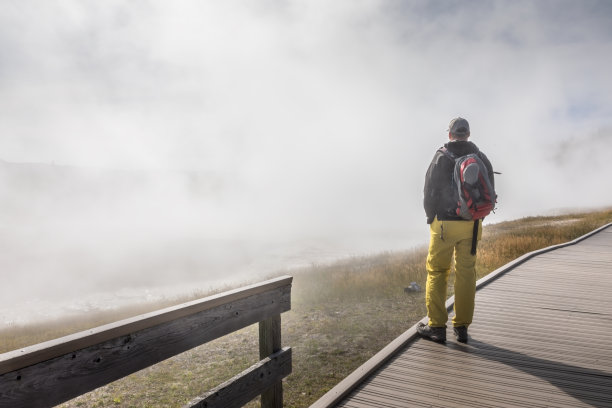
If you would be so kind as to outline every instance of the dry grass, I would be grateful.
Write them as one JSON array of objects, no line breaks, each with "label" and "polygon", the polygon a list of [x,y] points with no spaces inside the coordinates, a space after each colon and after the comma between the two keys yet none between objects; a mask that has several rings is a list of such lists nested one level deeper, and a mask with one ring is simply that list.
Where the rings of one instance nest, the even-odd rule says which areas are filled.
[{"label": "dry grass", "polygon": [[[328,265],[315,266],[291,272],[294,277],[292,310],[283,315],[283,344],[293,346],[294,354],[293,372],[285,381],[285,407],[307,407],[370,357],[426,314],[423,293],[404,293],[403,288],[414,280],[424,287],[426,276],[424,264],[426,247],[408,251],[347,259]],[[139,372],[66,403],[63,407],[157,407],[178,406],[238,373],[258,360],[256,326],[251,326]],[[592,213],[570,214],[557,217],[534,217],[486,226],[480,246],[477,271],[480,277],[523,254],[540,248],[574,239],[612,220],[612,209]],[[122,316],[111,314],[94,316],[86,320],[74,320],[33,327],[16,327],[0,333],[4,351],[98,325],[146,310],[124,310]],[[258,406],[258,401],[252,401],[248,407]],[[166,306],[157,304],[150,309]]]},{"label": "dry grass", "polygon": [[596,212],[572,214],[554,217],[531,217],[492,225],[485,228],[482,242],[480,246],[477,267],[478,277],[481,277],[527,252],[570,241],[612,221],[612,208]]}]

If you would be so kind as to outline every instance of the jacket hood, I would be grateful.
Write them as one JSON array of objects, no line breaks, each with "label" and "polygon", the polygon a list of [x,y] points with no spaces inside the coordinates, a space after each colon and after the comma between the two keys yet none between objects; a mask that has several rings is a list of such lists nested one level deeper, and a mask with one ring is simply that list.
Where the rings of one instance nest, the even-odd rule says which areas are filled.
[{"label": "jacket hood", "polygon": [[475,144],[470,141],[450,141],[444,145],[449,151],[458,156],[463,156],[467,154],[475,153],[480,152],[478,148]]}]

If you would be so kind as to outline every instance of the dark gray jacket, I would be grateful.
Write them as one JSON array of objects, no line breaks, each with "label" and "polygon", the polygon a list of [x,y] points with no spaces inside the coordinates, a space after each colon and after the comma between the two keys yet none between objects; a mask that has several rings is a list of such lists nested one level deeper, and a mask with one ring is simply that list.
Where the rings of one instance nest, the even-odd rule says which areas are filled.
[{"label": "dark gray jacket", "polygon": [[[454,161],[438,149],[435,154],[426,174],[424,190],[424,206],[427,218],[427,223],[430,224],[437,215],[438,220],[464,220],[455,213],[458,204],[454,200],[454,186],[452,181],[452,177],[454,168]],[[492,166],[485,154],[481,152],[475,144],[469,141],[452,141],[444,145],[448,150],[458,156],[463,156],[472,153],[476,153],[481,158],[488,170],[489,177],[494,189],[494,175]]]}]

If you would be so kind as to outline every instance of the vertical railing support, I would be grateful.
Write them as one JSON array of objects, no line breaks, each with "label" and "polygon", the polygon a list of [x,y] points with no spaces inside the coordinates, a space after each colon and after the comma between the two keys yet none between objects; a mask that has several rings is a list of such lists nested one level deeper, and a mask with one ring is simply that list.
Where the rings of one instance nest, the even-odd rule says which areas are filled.
[{"label": "vertical railing support", "polygon": [[[259,322],[259,341],[260,359],[263,359],[280,350],[281,350],[281,315],[277,315]],[[277,383],[261,394],[261,408],[283,408],[282,380]]]}]

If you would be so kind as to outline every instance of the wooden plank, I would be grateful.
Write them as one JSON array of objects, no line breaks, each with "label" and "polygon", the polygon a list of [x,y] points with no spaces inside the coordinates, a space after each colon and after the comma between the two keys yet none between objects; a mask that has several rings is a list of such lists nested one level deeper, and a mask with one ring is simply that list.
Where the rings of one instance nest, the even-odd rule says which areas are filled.
[{"label": "wooden plank", "polygon": [[292,276],[283,276],[267,281],[189,302],[123,320],[53,340],[5,353],[0,354],[0,375],[8,372],[56,357],[106,341],[168,322],[204,311],[213,309],[225,304],[278,288],[290,286],[292,281]]},{"label": "wooden plank", "polygon": [[[526,355],[508,350],[500,351],[488,348],[479,348],[466,353],[464,348],[456,347],[457,352],[446,353],[443,362],[433,367],[431,356],[435,356],[440,354],[439,350],[415,350],[411,348],[407,356],[402,356],[388,365],[375,378],[390,378],[404,372],[405,378],[412,377],[414,381],[423,380],[429,376],[453,377],[453,373],[461,372],[461,378],[452,379],[455,385],[464,380],[473,380],[486,382],[490,385],[496,383],[516,388],[522,380],[529,382],[523,387],[537,389],[537,383],[543,383],[547,380],[552,380],[569,384],[577,384],[580,391],[585,392],[600,392],[609,388],[611,384],[610,377],[592,375],[600,370],[582,367],[557,362],[553,359]],[[503,376],[499,376],[500,367],[505,368]],[[453,348],[453,343],[448,343],[445,347]],[[587,383],[579,383],[586,378],[590,379]],[[440,378],[439,382],[445,383],[444,378]],[[530,375],[537,372],[538,376]]]},{"label": "wooden plank", "polygon": [[[396,399],[383,389],[395,388],[400,396],[411,398],[405,406],[416,406],[418,401],[427,401],[447,406],[453,403],[463,406],[583,406],[580,401],[593,403],[594,406],[606,406],[604,401],[610,401],[611,389],[610,374],[589,370],[578,371],[568,365],[533,358],[508,351],[483,350],[480,346],[460,345],[451,342],[444,346],[424,341],[418,341],[369,380],[349,400],[366,397],[377,391],[381,397],[381,407]],[[559,394],[551,385],[566,391]],[[415,354],[417,347],[421,351]]]},{"label": "wooden plank", "polygon": [[[225,303],[141,330],[113,338],[36,364],[18,368],[0,375],[0,408],[40,407],[58,404],[115,380],[209,341],[290,309],[291,286],[285,285],[244,297],[233,298],[229,303]],[[32,360],[13,358],[12,363]],[[70,345],[75,343],[69,338]],[[128,327],[135,327],[129,322]]]},{"label": "wooden plank", "polygon": [[[259,342],[260,358],[262,359],[280,350],[281,346],[281,316],[279,314],[259,322]],[[282,408],[283,402],[282,382],[278,381],[277,383],[273,384],[261,394],[261,408]]]},{"label": "wooden plank", "polygon": [[[469,355],[470,361],[466,355],[463,359],[447,359],[432,371],[431,361],[427,359],[427,352],[415,353],[410,352],[409,358],[398,359],[375,377],[381,378],[404,377],[406,381],[422,379],[430,375],[437,375],[444,376],[439,381],[446,383],[448,378],[452,378],[454,374],[461,372],[461,378],[455,381],[464,379],[493,385],[497,383],[518,389],[523,387],[536,389],[544,380],[531,376],[526,376],[518,370],[506,370],[503,377],[499,376],[500,363],[481,358],[478,354]],[[580,390],[587,392],[601,392],[611,384],[603,378],[592,378],[589,383],[579,385]],[[585,378],[579,373],[549,372],[548,379],[556,375],[555,381],[569,384],[576,383]],[[546,373],[545,369],[540,372]],[[419,372],[423,373],[422,377]]]},{"label": "wooden plank", "polygon": [[282,379],[291,373],[292,369],[292,352],[291,348],[285,347],[262,360],[233,378],[222,384],[200,397],[193,400],[183,408],[229,408],[240,407],[248,402],[276,383],[280,383]]},{"label": "wooden plank", "polygon": [[[340,402],[361,384],[377,370],[385,364],[394,356],[417,338],[416,325],[409,329],[393,341],[382,350],[348,376],[312,405],[311,408],[326,408],[334,406]],[[477,289],[481,289],[495,280],[518,267],[536,256],[550,252],[559,249],[578,244],[586,239],[606,230],[612,223],[609,223],[572,241],[562,244],[552,246],[528,253],[494,271],[481,279],[477,283]],[[454,295],[446,301],[446,307],[448,311],[452,311],[454,303]],[[364,400],[357,397],[351,398],[351,403]],[[419,323],[427,323],[427,318],[425,317]],[[379,405],[382,406],[393,406],[391,405]]]},{"label": "wooden plank", "polygon": [[565,243],[551,246],[528,253],[505,265],[490,273],[477,281],[477,289],[483,287],[494,280],[504,275],[504,274],[531,259],[539,255],[548,253],[557,249],[563,248],[577,244],[605,230],[612,225],[612,223],[609,223],[576,239]]}]

